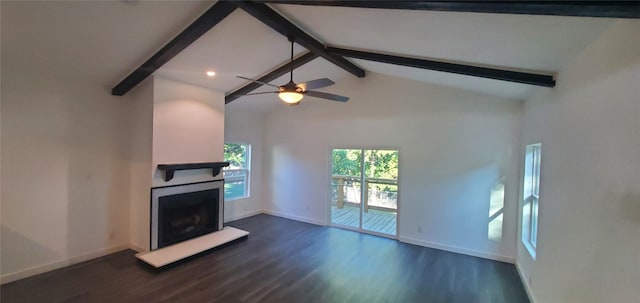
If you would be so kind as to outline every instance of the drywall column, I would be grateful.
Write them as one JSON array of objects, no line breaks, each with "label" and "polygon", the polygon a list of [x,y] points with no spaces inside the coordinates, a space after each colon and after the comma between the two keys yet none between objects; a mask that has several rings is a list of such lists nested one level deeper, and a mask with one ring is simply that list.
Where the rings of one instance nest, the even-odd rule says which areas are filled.
[{"label": "drywall column", "polygon": [[[149,194],[151,187],[174,185],[213,180],[222,176],[212,176],[211,169],[205,169],[176,172],[174,178],[166,183],[163,178],[163,173],[156,168],[158,164],[213,162],[223,161],[224,128],[224,93],[214,90],[158,77],[154,77],[153,82],[140,88],[140,103],[137,108],[141,110],[139,122],[134,119],[133,144],[135,159],[141,159],[140,163],[133,163],[136,170],[135,178],[136,188],[131,191],[136,193],[131,202],[132,224],[136,226],[132,232],[132,246],[140,250],[149,250],[149,211],[150,203]],[[148,181],[144,180],[143,169],[147,169]],[[134,126],[140,123],[144,125]]]}]

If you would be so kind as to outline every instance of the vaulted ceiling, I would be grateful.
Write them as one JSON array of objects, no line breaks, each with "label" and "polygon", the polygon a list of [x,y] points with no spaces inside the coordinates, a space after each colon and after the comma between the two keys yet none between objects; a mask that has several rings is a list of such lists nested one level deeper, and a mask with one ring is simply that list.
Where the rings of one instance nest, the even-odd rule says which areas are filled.
[{"label": "vaulted ceiling", "polygon": [[[518,71],[551,74],[557,71],[616,19],[605,18],[529,15],[315,6],[284,4],[268,4],[271,8],[313,37],[328,46],[399,55],[409,57]],[[21,29],[14,35],[2,36],[3,50],[19,60],[3,64],[3,70],[8,64],[16,69],[36,62],[40,64],[44,73],[56,69],[73,69],[89,78],[111,86],[118,83],[215,3],[204,1],[170,2],[124,1],[114,2],[50,2],[3,3],[2,22]],[[158,75],[230,93],[248,83],[235,75],[257,78],[288,61],[290,45],[285,37],[243,10],[236,9],[154,72]],[[448,73],[349,58],[350,62],[367,71],[516,99],[525,99],[532,89],[532,85]],[[356,77],[323,58],[317,58],[295,70],[295,78],[300,81],[326,77],[338,82],[345,77]],[[241,97],[232,104],[254,109],[267,109],[278,101],[271,95]],[[218,74],[212,78],[205,76],[205,70],[213,69]],[[295,55],[307,52],[306,48],[296,45]],[[273,81],[277,84],[285,84],[287,75]]]},{"label": "vaulted ceiling", "polygon": [[[289,54],[286,36],[309,34],[311,41],[297,37],[297,41],[321,56],[296,71],[297,82],[328,76],[336,81],[351,74],[362,77],[362,71],[375,72],[413,80],[428,82],[515,99],[525,99],[533,87],[529,84],[518,83],[517,78],[505,77],[512,81],[496,80],[493,76],[479,77],[456,73],[450,73],[388,63],[358,59],[353,54],[347,63],[356,63],[353,67],[343,65],[333,59],[345,59],[336,53],[329,57],[323,51],[343,48],[455,64],[476,67],[551,76],[600,32],[612,20],[578,17],[431,11],[332,6],[276,4],[267,5],[241,2],[236,10],[156,72],[162,76],[207,86],[227,92],[227,102],[235,101],[240,93],[247,93],[258,86],[247,87],[247,82],[234,76],[240,75],[256,79],[279,66],[285,65]],[[241,96],[255,108],[275,99],[273,95]],[[218,71],[216,78],[205,78],[202,73],[208,68]],[[318,52],[314,50],[314,39],[330,48]],[[294,51],[297,56],[307,51],[299,45]],[[279,85],[286,83],[286,75],[273,82]],[[553,86],[553,80],[544,80],[542,86]],[[282,15],[282,21],[277,20]]]},{"label": "vaulted ceiling", "polygon": [[[613,19],[576,17],[405,10],[272,4],[272,8],[317,40],[331,46],[473,65],[495,67],[510,70],[549,74],[556,72],[610,23]],[[167,77],[230,92],[246,84],[245,80],[237,79],[236,75],[257,78],[277,66],[287,62],[289,53],[289,44],[285,37],[239,8],[159,70],[158,74]],[[421,69],[356,59],[348,59],[359,67],[367,71],[517,99],[525,99],[534,86],[524,84]],[[295,72],[295,78],[302,81],[325,77],[338,81],[342,78],[354,76],[319,57]],[[278,103],[273,95],[243,97],[237,100],[255,108],[268,108],[268,104]],[[206,78],[203,73],[208,68],[218,71],[216,78]],[[279,85],[286,83],[288,79],[283,77],[273,82]],[[306,50],[296,45],[296,56]]]}]

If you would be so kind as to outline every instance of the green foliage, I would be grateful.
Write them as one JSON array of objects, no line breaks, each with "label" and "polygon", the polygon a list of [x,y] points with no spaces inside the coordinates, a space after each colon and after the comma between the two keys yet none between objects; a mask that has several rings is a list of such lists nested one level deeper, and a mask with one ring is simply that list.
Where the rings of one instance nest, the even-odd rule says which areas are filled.
[{"label": "green foliage", "polygon": [[[393,150],[365,150],[364,167],[365,177],[369,178],[382,179],[397,180],[398,176],[398,152]],[[355,177],[360,177],[360,170],[362,158],[362,154],[361,150],[353,149],[334,149],[332,156],[332,174]],[[369,183],[374,186],[381,190],[394,192],[398,190],[396,185],[380,184]]]},{"label": "green foliage", "polygon": [[385,179],[397,179],[398,175],[398,152],[391,150],[365,150],[365,173],[367,177]]},{"label": "green foliage", "polygon": [[230,168],[246,168],[246,159],[247,154],[246,145],[238,144],[224,144],[224,160],[230,162]]},{"label": "green foliage", "polygon": [[334,149],[332,157],[333,159],[332,174],[335,175],[353,176],[357,177],[360,176],[361,153],[360,150],[344,149]]}]

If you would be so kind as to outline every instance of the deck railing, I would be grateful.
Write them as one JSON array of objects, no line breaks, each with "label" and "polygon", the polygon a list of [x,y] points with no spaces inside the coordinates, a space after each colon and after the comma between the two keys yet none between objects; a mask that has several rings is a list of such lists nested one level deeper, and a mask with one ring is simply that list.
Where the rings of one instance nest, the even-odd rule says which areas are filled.
[{"label": "deck railing", "polygon": [[[390,211],[397,211],[397,179],[368,178],[364,177],[364,199],[363,203],[364,211],[367,212],[369,208],[374,209]],[[362,198],[360,195],[360,187],[355,185],[363,182],[360,177],[340,175],[332,175],[332,187],[335,191],[333,194],[333,198],[338,208],[343,208],[345,204],[352,204],[357,205]],[[387,185],[391,187],[395,187],[395,190],[379,190],[378,186],[370,187],[370,185]]]}]

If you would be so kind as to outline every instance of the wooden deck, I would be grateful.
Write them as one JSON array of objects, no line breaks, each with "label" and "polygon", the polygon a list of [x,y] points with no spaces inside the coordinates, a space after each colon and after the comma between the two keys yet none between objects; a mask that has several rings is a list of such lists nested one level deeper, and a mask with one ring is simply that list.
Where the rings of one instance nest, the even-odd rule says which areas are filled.
[{"label": "wooden deck", "polygon": [[[397,217],[397,213],[370,209],[365,213],[363,215],[363,229],[383,234],[396,235]],[[356,207],[345,205],[341,210],[335,206],[332,206],[331,213],[331,219],[332,223],[352,227],[359,227],[359,215],[360,209]]]}]

